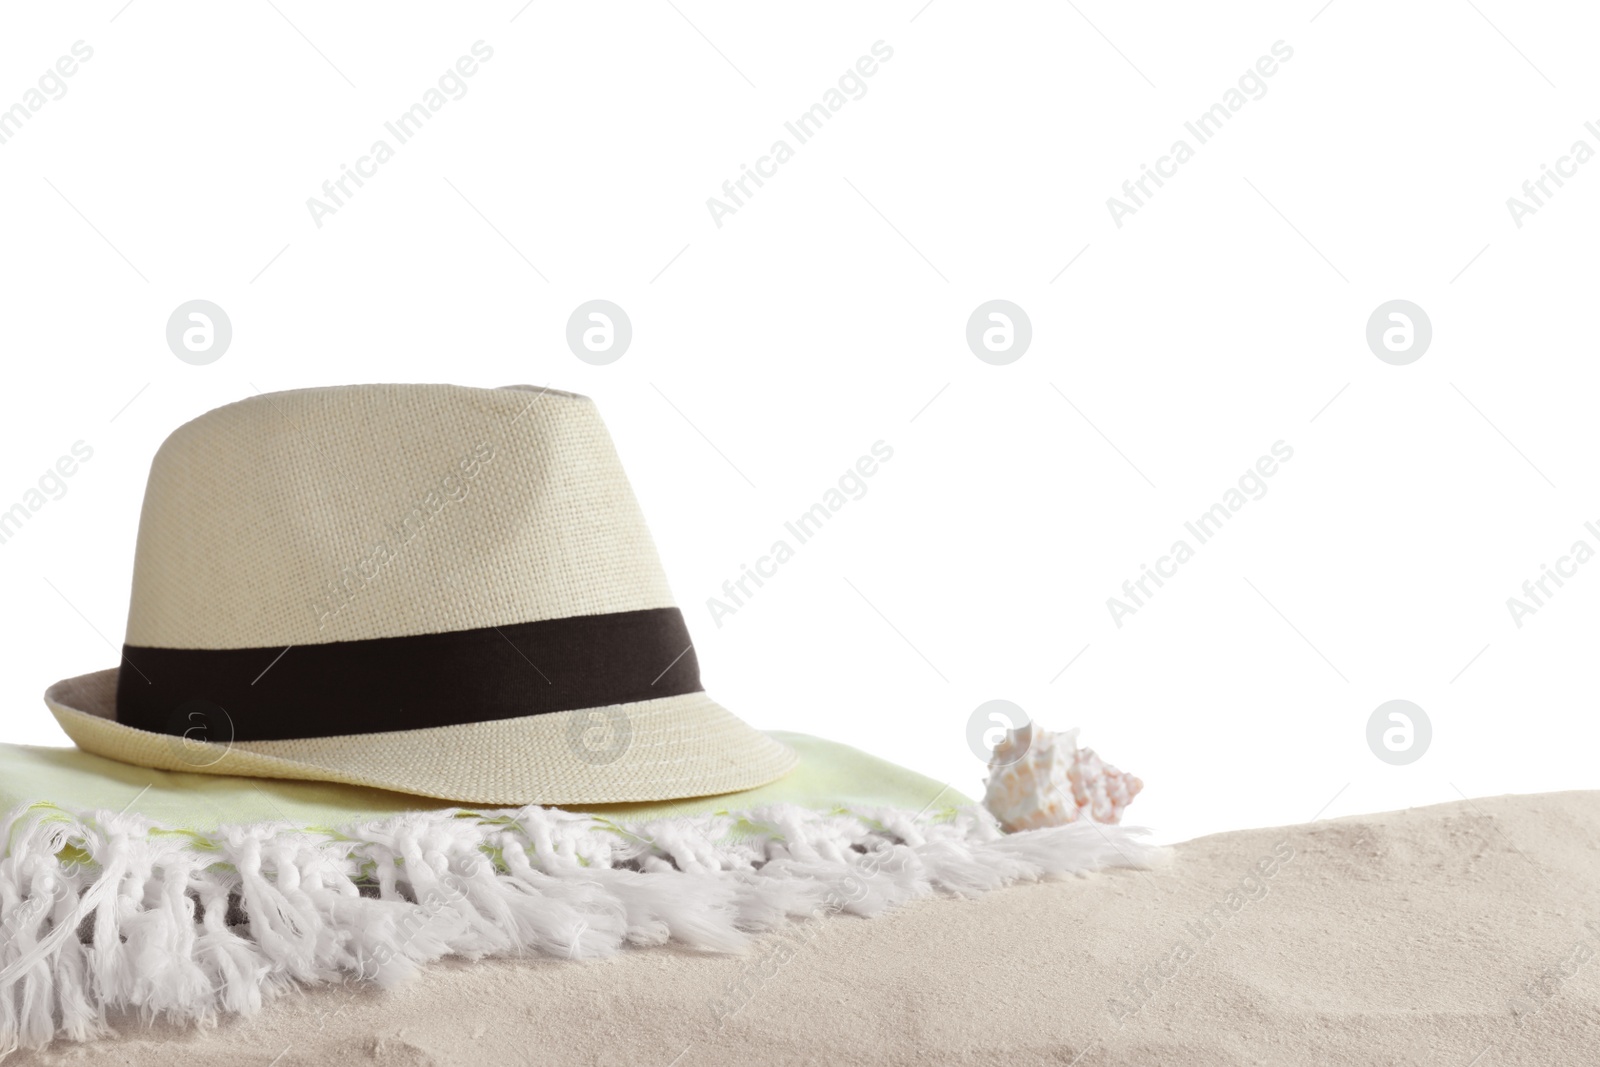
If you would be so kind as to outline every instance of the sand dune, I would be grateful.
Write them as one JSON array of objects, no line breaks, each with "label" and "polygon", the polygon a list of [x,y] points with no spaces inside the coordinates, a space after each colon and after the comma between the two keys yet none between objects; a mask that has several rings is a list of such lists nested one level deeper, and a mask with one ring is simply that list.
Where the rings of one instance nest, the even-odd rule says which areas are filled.
[{"label": "sand dune", "polygon": [[[1177,846],[1168,867],[1004,890],[979,899],[926,901],[873,921],[837,917],[778,936],[743,959],[649,949],[598,962],[515,960],[440,964],[409,986],[388,992],[326,988],[281,998],[252,1020],[227,1020],[209,1031],[179,1032],[123,1020],[121,1038],[80,1047],[64,1043],[13,1062],[80,1065],[158,1063],[168,1067],[218,1063],[661,1064],[766,1063],[1184,1065],[1413,1064],[1446,1067],[1600,1063],[1600,792],[1498,798],[1204,838]],[[726,1004],[733,990],[743,1005],[719,1030],[713,1005]]]}]

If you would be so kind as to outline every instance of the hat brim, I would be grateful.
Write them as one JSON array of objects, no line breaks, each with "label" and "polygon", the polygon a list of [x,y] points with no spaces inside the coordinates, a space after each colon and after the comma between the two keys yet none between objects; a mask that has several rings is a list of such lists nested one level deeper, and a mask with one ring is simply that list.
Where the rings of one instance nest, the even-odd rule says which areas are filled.
[{"label": "hat brim", "polygon": [[48,688],[44,700],[68,736],[85,752],[160,770],[254,777],[338,782],[466,803],[502,806],[602,804],[668,800],[745,790],[774,781],[797,765],[794,751],[739,719],[701,692],[627,704],[433,728],[272,741],[199,740],[134,728],[115,721],[117,668],[66,679]]}]

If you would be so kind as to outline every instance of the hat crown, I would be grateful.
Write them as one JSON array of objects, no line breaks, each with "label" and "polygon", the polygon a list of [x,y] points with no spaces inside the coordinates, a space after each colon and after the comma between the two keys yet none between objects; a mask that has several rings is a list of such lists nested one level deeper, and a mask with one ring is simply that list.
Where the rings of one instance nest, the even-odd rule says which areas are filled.
[{"label": "hat crown", "polygon": [[190,649],[262,648],[438,633],[675,605],[647,527],[598,410],[586,396],[527,388],[477,389],[443,385],[362,385],[264,394],[208,412],[170,434],[153,461],[141,516],[126,640],[130,646]]}]

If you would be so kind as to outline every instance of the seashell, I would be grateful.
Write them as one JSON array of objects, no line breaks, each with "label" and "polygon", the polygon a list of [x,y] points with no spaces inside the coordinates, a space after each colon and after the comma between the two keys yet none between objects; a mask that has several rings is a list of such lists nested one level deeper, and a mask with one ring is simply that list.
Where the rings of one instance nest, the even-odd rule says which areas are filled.
[{"label": "seashell", "polygon": [[1010,832],[1071,824],[1085,818],[1102,823],[1115,824],[1143,787],[1143,781],[1104,762],[1092,749],[1077,747],[1078,728],[1057,732],[1040,729],[1035,723],[1009,730],[992,751],[983,806]]}]

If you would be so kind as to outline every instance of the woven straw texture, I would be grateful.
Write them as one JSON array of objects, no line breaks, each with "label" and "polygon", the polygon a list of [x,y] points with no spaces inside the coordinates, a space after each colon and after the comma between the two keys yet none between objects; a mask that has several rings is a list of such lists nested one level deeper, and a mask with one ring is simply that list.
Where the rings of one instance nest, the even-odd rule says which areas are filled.
[{"label": "woven straw texture", "polygon": [[312,389],[257,396],[207,413],[174,431],[153,460],[140,523],[126,640],[130,645],[196,649],[283,646],[452,631],[571,616],[674,606],[650,534],[594,402],[567,393],[429,385],[377,385]]},{"label": "woven straw texture", "polygon": [[[174,431],[153,461],[140,524],[127,635],[130,645],[192,649],[260,648],[447,632],[533,621],[674,606],[654,545],[598,411],[587,397],[523,387],[489,390],[437,385],[373,385],[269,393],[213,411]],[[477,804],[598,804],[678,799],[753,788],[781,777],[797,762],[792,750],[748,726],[702,693],[463,725],[295,740],[207,743],[132,728],[115,721],[116,669],[59,682],[45,701],[73,742],[98,755],[158,769],[271,778],[326,780]]]},{"label": "woven straw texture", "polygon": [[[792,769],[798,759],[790,748],[750,727],[702,693],[597,709],[563,712],[448,727],[293,740],[215,744],[134,729],[114,721],[116,669],[69,679],[49,688],[44,699],[67,734],[83,751],[161,770],[268,778],[333,781],[468,803],[498,805],[585,805],[677,799],[750,789],[774,780]],[[619,728],[632,734],[615,759],[605,763]]]}]

